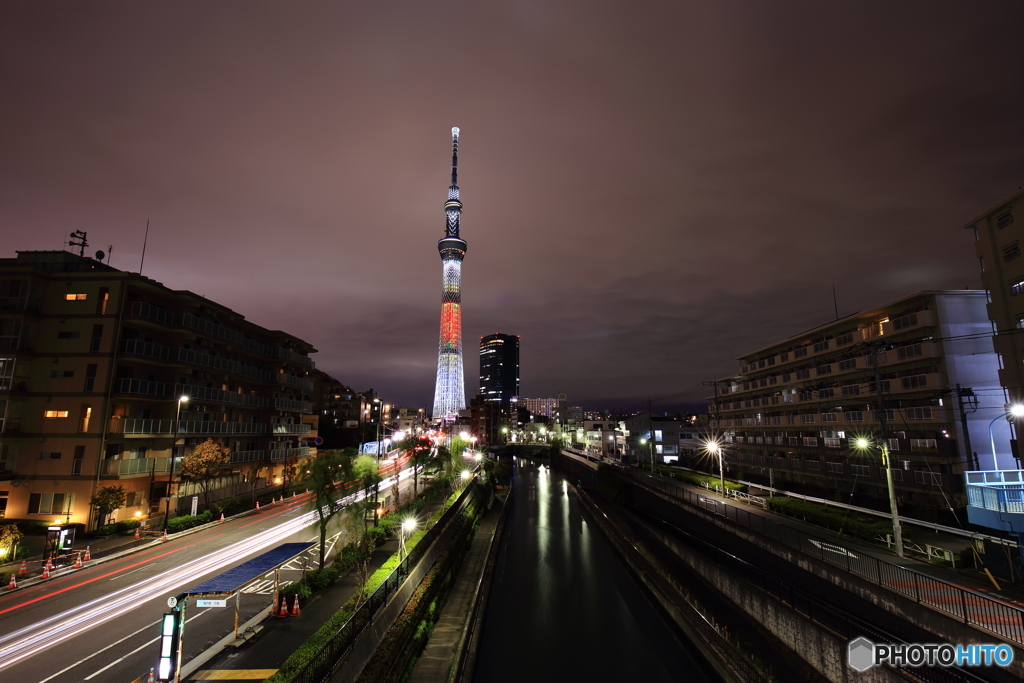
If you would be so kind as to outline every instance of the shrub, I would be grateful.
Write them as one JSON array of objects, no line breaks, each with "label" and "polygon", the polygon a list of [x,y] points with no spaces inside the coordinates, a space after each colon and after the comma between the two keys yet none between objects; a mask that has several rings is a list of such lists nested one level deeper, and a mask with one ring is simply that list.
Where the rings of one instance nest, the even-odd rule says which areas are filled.
[{"label": "shrub", "polygon": [[114,526],[117,534],[123,535],[140,527],[141,523],[136,520],[124,520],[116,523]]},{"label": "shrub", "polygon": [[328,566],[323,569],[318,569],[307,571],[304,580],[306,583],[314,592],[322,590],[326,588],[335,582],[339,576],[339,572],[336,568]]},{"label": "shrub", "polygon": [[212,510],[208,510],[196,516],[187,515],[176,517],[172,519],[168,522],[167,529],[168,533],[175,533],[204,524],[211,522],[213,519],[213,514]]},{"label": "shrub", "polygon": [[892,524],[886,521],[866,522],[850,517],[845,509],[835,508],[804,500],[786,497],[774,497],[766,500],[766,508],[771,511],[797,518],[834,531],[842,530],[844,534],[867,541],[874,541],[876,535],[892,534]]},{"label": "shrub", "polygon": [[111,536],[117,534],[117,529],[115,524],[108,524],[97,528],[94,533],[98,536]]}]

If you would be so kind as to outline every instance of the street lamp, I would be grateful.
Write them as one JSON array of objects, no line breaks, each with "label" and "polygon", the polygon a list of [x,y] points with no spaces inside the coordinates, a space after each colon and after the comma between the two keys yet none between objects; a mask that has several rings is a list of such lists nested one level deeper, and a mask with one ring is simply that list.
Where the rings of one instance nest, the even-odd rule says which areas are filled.
[{"label": "street lamp", "polygon": [[467,484],[472,477],[473,476],[471,472],[467,470],[463,470],[461,473],[461,479],[464,485]]},{"label": "street lamp", "polygon": [[724,449],[718,441],[714,440],[706,440],[703,444],[703,450],[710,455],[717,457],[719,465],[721,490],[722,494],[726,496],[726,491],[724,477],[724,464],[723,459],[724,453]]},{"label": "street lamp", "polygon": [[654,461],[654,444],[653,440],[649,440],[644,437],[640,437],[640,445],[649,444],[649,453],[651,464],[651,472],[654,473],[655,472]]},{"label": "street lamp", "polygon": [[407,535],[411,536],[417,525],[415,518],[408,518],[402,522],[400,536],[400,559],[404,559],[407,553],[405,541]]},{"label": "street lamp", "polygon": [[989,425],[988,429],[993,460],[993,469],[999,470],[993,431],[993,427],[996,421],[1009,416],[1014,417],[1019,417],[1024,416],[1024,405],[1016,404],[1010,407],[1008,411],[992,420]]},{"label": "street lamp", "polygon": [[[904,554],[902,536],[902,530],[897,506],[891,465],[887,443],[883,439],[879,445],[880,451],[885,468],[890,508],[894,532],[897,555],[902,558]],[[871,447],[872,443],[868,438],[858,437],[855,442],[855,447],[861,450],[866,450]]]},{"label": "street lamp", "polygon": [[181,395],[176,402],[176,416],[174,426],[174,437],[172,443],[170,458],[169,476],[163,529],[166,531],[168,527],[169,517],[169,509],[174,470],[174,461],[179,429],[181,406],[189,401],[189,395]]}]

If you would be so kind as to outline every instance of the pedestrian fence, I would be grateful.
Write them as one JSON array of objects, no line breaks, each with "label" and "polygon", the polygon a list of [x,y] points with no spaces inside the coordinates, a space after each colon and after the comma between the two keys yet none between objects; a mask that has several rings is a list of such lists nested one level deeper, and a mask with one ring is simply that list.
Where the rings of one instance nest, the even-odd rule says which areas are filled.
[{"label": "pedestrian fence", "polygon": [[832,539],[817,537],[726,502],[672,482],[648,477],[633,477],[639,484],[655,489],[714,515],[722,518],[868,580],[891,591],[896,592],[979,629],[1018,645],[1024,645],[1024,610],[978,592],[962,588],[941,579],[852,550]]}]

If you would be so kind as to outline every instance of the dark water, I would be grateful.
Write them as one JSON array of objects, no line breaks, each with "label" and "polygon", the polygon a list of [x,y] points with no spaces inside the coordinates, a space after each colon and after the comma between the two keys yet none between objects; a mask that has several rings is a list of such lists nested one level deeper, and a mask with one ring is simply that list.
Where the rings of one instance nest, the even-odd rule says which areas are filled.
[{"label": "dark water", "polygon": [[573,487],[547,465],[519,459],[515,474],[515,502],[506,526],[481,639],[474,680],[481,683],[512,681],[519,683],[568,682],[689,681],[697,682],[709,680],[631,579],[600,531],[584,517]]}]

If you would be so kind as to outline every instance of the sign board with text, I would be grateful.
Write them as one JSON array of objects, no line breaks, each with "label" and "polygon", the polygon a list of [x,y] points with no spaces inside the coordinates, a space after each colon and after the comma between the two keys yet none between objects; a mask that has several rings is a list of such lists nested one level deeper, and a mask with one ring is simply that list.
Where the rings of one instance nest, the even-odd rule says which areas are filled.
[{"label": "sign board with text", "polygon": [[227,607],[227,599],[199,599],[195,602],[197,607]]}]

